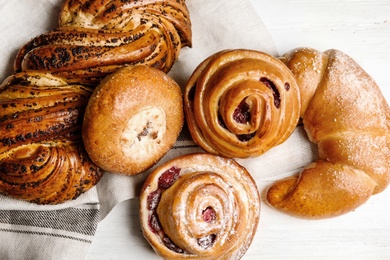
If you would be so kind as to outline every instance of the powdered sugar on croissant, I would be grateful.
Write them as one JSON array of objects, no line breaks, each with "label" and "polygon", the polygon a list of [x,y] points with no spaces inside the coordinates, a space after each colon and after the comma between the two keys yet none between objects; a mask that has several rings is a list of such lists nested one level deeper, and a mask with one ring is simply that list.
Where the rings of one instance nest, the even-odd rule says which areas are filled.
[{"label": "powdered sugar on croissant", "polygon": [[[268,190],[267,199],[270,205],[281,210],[294,215],[307,218],[323,218],[337,216],[352,211],[367,201],[371,196],[384,190],[390,182],[390,109],[378,86],[370,76],[351,58],[344,53],[337,50],[329,50],[323,53],[312,49],[303,48],[294,51],[286,55],[283,59],[296,76],[299,86],[308,91],[301,93],[307,96],[302,107],[308,107],[302,112],[304,125],[310,140],[318,145],[319,155],[319,160],[307,166],[300,175],[276,182]],[[318,76],[311,77],[314,73]]]}]

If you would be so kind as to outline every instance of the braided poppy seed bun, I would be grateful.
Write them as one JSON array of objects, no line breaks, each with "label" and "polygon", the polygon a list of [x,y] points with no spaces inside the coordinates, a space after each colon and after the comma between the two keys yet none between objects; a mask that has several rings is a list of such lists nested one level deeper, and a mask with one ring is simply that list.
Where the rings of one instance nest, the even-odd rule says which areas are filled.
[{"label": "braided poppy seed bun", "polygon": [[190,15],[184,0],[98,0],[64,0],[59,15],[59,27],[37,36],[23,46],[17,54],[14,63],[15,72],[28,71],[35,71],[48,72],[56,76],[64,78],[70,83],[86,84],[95,86],[106,76],[114,72],[118,69],[129,65],[142,64],[157,68],[167,73],[177,60],[182,48],[192,46],[192,35]]},{"label": "braided poppy seed bun", "polygon": [[22,72],[8,76],[0,85],[0,194],[17,199],[43,205],[64,203],[68,201],[77,199],[80,195],[94,187],[100,180],[103,173],[88,157],[84,149],[81,138],[81,129],[84,111],[93,90],[78,84],[71,84],[64,79],[47,73],[37,72]]},{"label": "braided poppy seed bun", "polygon": [[141,173],[157,163],[173,146],[183,126],[184,118],[182,97],[180,88],[176,82],[157,69],[143,65],[137,65],[121,69],[105,78],[96,88],[89,101],[84,117],[82,133],[85,147],[91,159],[103,169],[109,172],[130,175]]}]

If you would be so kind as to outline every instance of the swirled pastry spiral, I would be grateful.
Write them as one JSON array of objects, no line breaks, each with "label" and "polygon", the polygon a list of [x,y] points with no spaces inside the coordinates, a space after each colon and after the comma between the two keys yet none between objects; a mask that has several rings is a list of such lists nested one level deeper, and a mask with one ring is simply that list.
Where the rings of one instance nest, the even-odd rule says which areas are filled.
[{"label": "swirled pastry spiral", "polygon": [[390,181],[390,109],[377,84],[353,59],[341,51],[333,50],[322,52],[309,48],[300,48],[285,55],[283,59],[296,77],[300,88],[304,89],[306,97],[302,99],[304,103],[302,107],[303,123],[310,140],[318,145],[319,159],[306,167],[299,175],[275,182],[268,190],[267,197],[268,203],[274,207],[295,216],[306,218],[326,218],[333,217],[350,212],[365,203],[371,196],[384,190],[388,185]]},{"label": "swirled pastry spiral", "polygon": [[275,146],[285,141],[290,135],[298,123],[300,108],[300,100],[299,91],[292,73],[281,61],[267,54],[258,51],[238,49],[222,51],[211,56],[201,63],[192,74],[186,86],[184,97],[184,105],[187,121],[192,137],[196,143],[208,152],[229,157],[251,157],[260,155]]},{"label": "swirled pastry spiral", "polygon": [[177,59],[182,47],[191,45],[191,24],[189,14],[184,0],[179,1],[173,0],[158,1],[154,0],[104,0],[100,1],[90,0],[65,0],[60,13],[59,28],[36,37],[22,47],[17,56],[14,64],[15,72],[35,70],[47,72],[66,78],[70,82],[74,82],[86,84],[92,84],[96,83],[105,76],[126,65],[143,64],[150,65],[167,73]]},{"label": "swirled pastry spiral", "polygon": [[255,183],[246,169],[233,160],[210,154],[191,154],[178,157],[156,168],[145,181],[140,197],[140,218],[144,235],[157,253],[165,259],[239,259],[244,255],[251,243],[259,221],[260,205],[259,194]]},{"label": "swirled pastry spiral", "polygon": [[97,166],[90,161],[83,147],[81,139],[81,122],[84,110],[92,91],[80,85],[69,85],[62,79],[45,73],[32,72],[28,73],[19,73],[8,77],[0,87],[0,103],[2,108],[0,112],[0,194],[40,204],[57,204],[75,198],[95,185],[100,179],[102,172]]}]

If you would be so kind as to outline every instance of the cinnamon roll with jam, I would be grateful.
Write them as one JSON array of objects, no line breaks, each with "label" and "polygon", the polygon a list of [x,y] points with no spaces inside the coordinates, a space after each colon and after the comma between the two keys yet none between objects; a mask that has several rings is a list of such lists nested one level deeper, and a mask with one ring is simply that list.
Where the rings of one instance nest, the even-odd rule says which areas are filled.
[{"label": "cinnamon roll with jam", "polygon": [[259,220],[260,208],[260,196],[255,182],[245,168],[238,164],[235,160],[210,154],[202,154],[198,153],[180,156],[156,168],[148,177],[144,184],[140,197],[140,218],[144,236],[152,246],[158,255],[166,259],[240,259],[245,253],[249,247],[255,234]]},{"label": "cinnamon roll with jam", "polygon": [[296,127],[299,119],[300,107],[300,99],[299,90],[293,75],[289,69],[279,60],[267,54],[253,50],[235,49],[237,50],[225,50],[211,56],[202,62],[195,70],[187,83],[184,95],[184,108],[189,129],[194,140],[198,145],[208,152],[228,157],[236,157],[241,158],[259,156],[273,147],[282,143],[287,139]]}]

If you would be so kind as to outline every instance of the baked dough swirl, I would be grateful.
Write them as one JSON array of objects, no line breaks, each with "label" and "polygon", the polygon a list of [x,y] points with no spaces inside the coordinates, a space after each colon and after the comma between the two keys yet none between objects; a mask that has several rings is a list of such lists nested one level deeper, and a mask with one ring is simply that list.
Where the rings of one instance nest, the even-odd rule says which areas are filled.
[{"label": "baked dough swirl", "polygon": [[390,181],[390,109],[376,82],[348,55],[338,50],[330,50],[323,52],[309,48],[299,48],[285,55],[283,59],[294,74],[302,90],[303,109],[302,113],[304,126],[310,140],[318,146],[318,160],[306,166],[299,175],[277,181],[268,189],[267,198],[268,203],[278,209],[295,216],[306,218],[326,218],[338,216],[354,210],[366,202],[371,196],[384,190],[388,185]]},{"label": "baked dough swirl", "polygon": [[259,195],[256,184],[246,169],[233,160],[209,154],[190,154],[178,157],[156,168],[145,181],[140,197],[140,214],[141,224],[145,238],[150,242],[156,253],[165,259],[239,259],[244,255],[251,243],[256,231],[259,219],[260,209]]},{"label": "baked dough swirl", "polygon": [[0,86],[0,103],[2,107],[0,111],[0,194],[40,204],[56,204],[76,198],[82,193],[94,186],[100,179],[102,172],[97,166],[90,161],[83,147],[81,139],[81,122],[84,110],[92,91],[84,86],[76,85],[69,85],[62,79],[45,73],[32,72],[28,73],[19,73],[8,77]]},{"label": "baked dough swirl", "polygon": [[35,70],[51,73],[65,78],[70,82],[75,82],[85,84],[94,84],[98,82],[105,76],[126,65],[143,64],[158,68],[167,73],[177,59],[182,47],[191,45],[191,24],[189,14],[184,0],[179,1],[173,0],[158,1],[154,0],[143,0],[139,1],[131,0],[122,1],[118,0],[104,0],[100,1],[88,0],[77,1],[73,0],[65,0],[61,9],[58,28],[38,36],[33,39],[21,48],[15,60],[14,67],[16,72]]},{"label": "baked dough swirl", "polygon": [[267,54],[252,50],[237,49],[235,50],[224,50],[209,57],[198,66],[188,81],[185,90],[184,99],[186,118],[192,137],[196,143],[208,152],[229,157],[250,157],[259,156],[271,148],[285,141],[290,135],[298,123],[300,108],[300,99],[298,87],[290,70],[279,60]]}]

